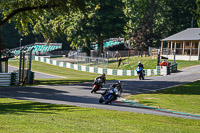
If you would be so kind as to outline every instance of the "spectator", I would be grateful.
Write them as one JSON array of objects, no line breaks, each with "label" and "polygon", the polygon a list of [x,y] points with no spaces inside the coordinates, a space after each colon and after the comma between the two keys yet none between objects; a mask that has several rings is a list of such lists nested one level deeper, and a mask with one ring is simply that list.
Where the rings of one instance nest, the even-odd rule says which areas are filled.
[{"label": "spectator", "polygon": [[121,64],[122,60],[122,58],[120,57],[118,65],[118,68]]},{"label": "spectator", "polygon": [[160,63],[160,66],[167,66],[168,64],[164,59],[162,63]]}]

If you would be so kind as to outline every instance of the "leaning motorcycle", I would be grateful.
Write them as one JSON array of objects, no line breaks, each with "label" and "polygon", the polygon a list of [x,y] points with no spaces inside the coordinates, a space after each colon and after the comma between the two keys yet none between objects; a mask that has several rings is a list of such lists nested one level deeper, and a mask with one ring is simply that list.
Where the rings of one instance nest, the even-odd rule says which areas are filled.
[{"label": "leaning motorcycle", "polygon": [[104,84],[102,79],[99,78],[95,80],[93,85],[91,93],[94,93],[92,92],[96,93],[96,91],[101,89],[102,88]]},{"label": "leaning motorcycle", "polygon": [[121,96],[122,92],[123,83],[120,81],[118,83],[111,86],[110,87],[110,88],[105,91],[102,95],[99,100],[99,103],[103,103],[104,102],[106,104],[113,103],[111,102],[117,100],[117,98]]},{"label": "leaning motorcycle", "polygon": [[142,67],[137,67],[137,69],[136,69],[139,79],[142,80],[140,79],[144,80],[144,71]]}]

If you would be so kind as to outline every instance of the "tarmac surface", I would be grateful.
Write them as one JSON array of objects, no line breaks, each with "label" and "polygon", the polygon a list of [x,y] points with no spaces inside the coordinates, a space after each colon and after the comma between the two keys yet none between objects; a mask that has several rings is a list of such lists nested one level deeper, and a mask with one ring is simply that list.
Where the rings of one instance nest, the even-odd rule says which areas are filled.
[{"label": "tarmac surface", "polygon": [[[66,77],[61,77],[53,75],[42,73],[38,72],[34,72],[35,74],[35,79],[44,79],[57,78],[64,78]],[[12,72],[16,70],[18,70],[18,68],[17,67],[9,66],[8,67],[8,72]]]},{"label": "tarmac surface", "polygon": [[[180,117],[190,119],[200,119],[200,117],[196,117],[192,116],[175,114],[174,113],[170,113],[148,109],[125,105],[117,102],[111,105],[99,104],[98,101],[101,95],[100,95],[104,90],[104,89],[108,87],[112,84],[118,81],[107,81],[103,89],[99,91],[95,94],[93,93],[91,94],[92,83],[84,83],[68,85],[49,85],[43,86],[21,87],[12,87],[0,88],[0,96],[26,100],[36,101],[40,102],[57,104],[72,105],[83,107],[96,108],[112,110],[123,111],[127,111],[131,112],[148,114],[161,115],[169,116],[174,117]],[[200,65],[184,69],[176,73],[170,75],[164,76],[159,76],[145,77],[145,80],[133,79],[123,80],[124,84],[123,95],[132,95],[146,92],[153,91],[166,88],[179,85],[198,80],[200,79]]]}]

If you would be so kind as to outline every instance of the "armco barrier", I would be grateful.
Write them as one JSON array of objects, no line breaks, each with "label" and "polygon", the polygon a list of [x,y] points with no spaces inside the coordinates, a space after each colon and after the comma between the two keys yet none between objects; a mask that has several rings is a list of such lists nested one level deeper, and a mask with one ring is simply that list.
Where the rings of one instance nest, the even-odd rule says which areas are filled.
[{"label": "armco barrier", "polygon": [[169,73],[173,73],[177,72],[177,63],[174,63],[169,66],[158,66],[157,69],[160,69],[160,75],[164,75],[165,76],[171,74]]},{"label": "armco barrier", "polygon": [[18,73],[13,72],[11,73],[0,73],[0,86],[4,86],[17,85],[18,83]]},{"label": "armco barrier", "polygon": [[[108,75],[112,75],[127,76],[137,76],[137,74],[136,70],[124,70],[114,69],[100,68],[85,66],[74,64],[66,62],[62,62],[51,59],[44,57],[40,56],[37,56],[33,57],[34,60],[50,64],[57,66],[73,69],[81,71],[89,72],[93,73],[97,73],[101,74],[104,73]],[[166,71],[164,67],[157,66],[156,69],[145,69],[145,73],[147,76],[156,75],[167,75],[167,69]],[[175,65],[172,67],[177,69],[177,64],[173,64]]]},{"label": "armco barrier", "polygon": [[12,72],[11,75],[11,85],[18,85],[19,79],[19,74],[16,72]]},{"label": "armco barrier", "polygon": [[0,86],[10,86],[11,82],[11,74],[9,73],[0,73]]}]

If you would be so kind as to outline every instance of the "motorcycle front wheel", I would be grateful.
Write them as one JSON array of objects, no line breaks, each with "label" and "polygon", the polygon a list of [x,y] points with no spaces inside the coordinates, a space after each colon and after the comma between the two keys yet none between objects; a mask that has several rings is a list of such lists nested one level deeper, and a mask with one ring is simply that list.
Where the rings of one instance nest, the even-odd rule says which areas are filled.
[{"label": "motorcycle front wheel", "polygon": [[94,93],[92,92],[96,93],[97,89],[97,88],[98,87],[94,86],[93,85],[91,93]]},{"label": "motorcycle front wheel", "polygon": [[114,100],[114,96],[112,96],[106,100],[105,103],[105,104],[109,104],[110,103]]}]

